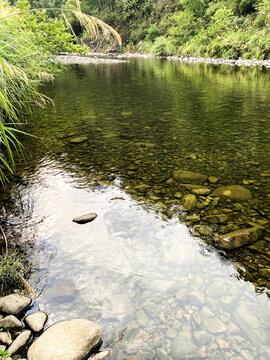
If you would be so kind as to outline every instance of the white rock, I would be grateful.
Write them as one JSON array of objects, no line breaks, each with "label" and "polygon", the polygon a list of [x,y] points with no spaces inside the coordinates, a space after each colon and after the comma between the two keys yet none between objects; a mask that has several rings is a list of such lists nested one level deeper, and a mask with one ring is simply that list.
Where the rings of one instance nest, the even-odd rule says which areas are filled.
[{"label": "white rock", "polygon": [[227,329],[226,325],[222,322],[216,317],[212,317],[204,320],[203,324],[208,331],[214,334],[222,333],[226,331]]},{"label": "white rock", "polygon": [[23,326],[22,322],[17,319],[14,315],[10,315],[5,317],[0,320],[0,328],[7,329],[22,329],[23,327]]},{"label": "white rock", "polygon": [[94,323],[84,319],[74,319],[76,320],[62,321],[51,326],[30,346],[27,355],[28,360],[81,360],[87,356],[90,353],[91,349],[99,343],[101,339],[101,329]]},{"label": "white rock", "polygon": [[25,330],[18,336],[7,350],[7,352],[11,355],[15,354],[18,350],[25,346],[31,337],[32,333],[30,330]]},{"label": "white rock", "polygon": [[107,358],[111,355],[111,351],[109,350],[105,350],[97,354],[90,358],[88,359],[91,360],[102,360]]},{"label": "white rock", "polygon": [[10,334],[7,332],[0,332],[0,343],[7,345],[9,345],[13,342],[12,341]]},{"label": "white rock", "polygon": [[38,333],[39,332],[43,329],[44,325],[47,320],[48,317],[46,313],[41,311],[36,313],[31,314],[25,318],[25,321],[28,327],[32,329],[33,331]]},{"label": "white rock", "polygon": [[13,315],[19,314],[22,310],[26,309],[30,304],[32,300],[28,297],[16,294],[10,294],[12,295],[5,296],[1,298],[0,299],[0,311],[1,311],[8,314]]},{"label": "white rock", "polygon": [[188,294],[187,298],[190,304],[196,306],[202,306],[204,302],[204,294],[201,292],[197,290],[193,290]]}]

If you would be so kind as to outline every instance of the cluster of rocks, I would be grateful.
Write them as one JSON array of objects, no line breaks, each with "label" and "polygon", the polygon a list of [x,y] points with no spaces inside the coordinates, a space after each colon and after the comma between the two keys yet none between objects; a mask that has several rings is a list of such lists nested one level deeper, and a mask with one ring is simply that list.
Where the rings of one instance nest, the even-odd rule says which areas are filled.
[{"label": "cluster of rocks", "polygon": [[[264,218],[254,222],[249,221],[248,226],[240,227],[238,224],[234,223],[234,219],[237,215],[239,210],[244,209],[245,204],[252,200],[252,194],[248,189],[241,185],[231,185],[223,186],[217,185],[218,178],[190,171],[181,170],[174,170],[171,174],[163,175],[159,177],[155,176],[152,180],[154,184],[159,184],[165,182],[170,185],[176,184],[178,191],[174,194],[174,198],[179,200],[182,210],[181,217],[187,224],[192,226],[196,234],[211,240],[216,247],[227,250],[232,250],[240,247],[250,245],[264,238],[265,231],[264,225],[268,224],[268,220]],[[150,187],[149,185],[140,184],[136,186],[136,190],[141,193],[146,193]]]},{"label": "cluster of rocks", "polygon": [[[81,360],[86,358],[97,345],[101,343],[102,332],[98,325],[90,321],[83,319],[77,319],[65,321],[61,321],[52,325],[43,332],[44,326],[48,317],[45,312],[40,311],[25,315],[26,310],[30,307],[32,300],[28,297],[14,293],[0,298],[0,312],[4,315],[0,315],[0,329],[3,329],[0,333],[0,351],[7,352],[9,356],[8,360],[12,360],[11,356],[19,354],[25,349],[27,349],[27,360],[46,360],[50,359],[59,360]],[[92,360],[101,360],[106,358],[111,354],[110,350],[105,350],[91,357]]]},{"label": "cluster of rocks", "polygon": [[[143,58],[165,58],[168,60],[174,60],[183,62],[198,63],[204,63],[218,65],[242,66],[249,66],[247,67],[256,66],[263,66],[269,69],[270,65],[270,60],[261,60],[255,59],[245,60],[240,58],[238,59],[211,58],[198,57],[176,56],[159,56],[150,54],[126,53],[123,54],[109,54],[110,57],[122,59],[138,57]],[[104,53],[89,53],[88,56],[104,56]],[[65,58],[69,58],[66,55]],[[63,61],[68,61],[67,59]]]}]

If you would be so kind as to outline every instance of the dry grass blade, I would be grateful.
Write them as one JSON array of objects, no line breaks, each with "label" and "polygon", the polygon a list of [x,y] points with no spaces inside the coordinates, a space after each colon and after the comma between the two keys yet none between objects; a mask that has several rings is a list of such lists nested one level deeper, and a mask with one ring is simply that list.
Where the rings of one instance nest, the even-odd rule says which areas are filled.
[{"label": "dry grass blade", "polygon": [[30,295],[35,299],[39,299],[38,295],[36,293],[29,284],[23,277],[19,272],[18,275],[18,276],[22,284],[29,294]]},{"label": "dry grass blade", "polygon": [[[88,33],[97,38],[101,30],[102,33],[105,38],[111,41],[115,40],[120,47],[122,45],[122,41],[121,37],[116,30],[115,31],[112,27],[101,20],[90,15],[83,13],[80,9],[79,0],[77,5],[79,10],[64,9],[58,8],[53,8],[31,9],[22,11],[15,13],[10,14],[0,18],[0,21],[13,16],[18,16],[25,13],[33,12],[37,12],[42,10],[49,11],[60,11],[61,13],[66,12],[70,12],[74,14],[82,26]],[[67,27],[70,28],[70,23]],[[66,23],[66,18],[65,21]]]},{"label": "dry grass blade", "polygon": [[5,242],[6,250],[6,254],[8,257],[8,245],[7,238],[3,229],[1,225],[0,228]]},{"label": "dry grass blade", "polygon": [[92,35],[92,36],[97,38],[101,30],[102,33],[105,38],[111,41],[112,41],[114,38],[120,47],[122,45],[122,41],[120,35],[112,27],[105,23],[101,20],[77,10],[71,10],[72,12],[76,17],[79,21],[81,25],[85,30],[87,33]]},{"label": "dry grass blade", "polygon": [[68,19],[62,10],[62,15],[65,23],[67,27],[71,32],[73,36],[77,39],[77,37],[73,29],[71,24],[70,23]]}]

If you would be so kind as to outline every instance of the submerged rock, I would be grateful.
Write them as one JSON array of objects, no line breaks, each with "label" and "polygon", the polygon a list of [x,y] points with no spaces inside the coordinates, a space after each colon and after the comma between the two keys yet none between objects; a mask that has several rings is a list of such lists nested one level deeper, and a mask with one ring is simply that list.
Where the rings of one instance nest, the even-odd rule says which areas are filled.
[{"label": "submerged rock", "polygon": [[30,330],[25,330],[17,337],[8,349],[7,352],[11,355],[15,354],[17,352],[26,345],[31,337],[32,334]]},{"label": "submerged rock", "polygon": [[75,222],[79,224],[84,224],[90,222],[92,222],[95,218],[96,220],[97,214],[93,213],[88,213],[90,214],[86,214],[73,219],[72,221]]},{"label": "submerged rock", "polygon": [[28,297],[16,294],[10,294],[12,295],[5,296],[0,298],[0,311],[11,315],[15,315],[18,314],[29,306],[32,300]]},{"label": "submerged rock", "polygon": [[168,174],[164,174],[159,176],[154,176],[152,179],[153,182],[156,183],[160,183],[164,182],[169,179],[170,179],[171,175],[171,173],[166,173]]},{"label": "submerged rock", "polygon": [[180,170],[182,169],[178,170],[174,170],[172,174],[174,180],[178,182],[188,183],[195,184],[202,184],[207,181],[207,176],[202,174],[190,171]]},{"label": "submerged rock", "polygon": [[191,194],[187,194],[183,196],[181,203],[184,209],[188,210],[189,211],[193,210],[196,207],[197,203],[197,199],[195,195]]},{"label": "submerged rock", "polygon": [[211,176],[209,177],[208,178],[209,182],[213,184],[217,183],[219,180],[217,177]]},{"label": "submerged rock", "polygon": [[25,318],[25,321],[28,327],[32,329],[33,331],[38,333],[39,332],[43,329],[44,325],[47,320],[48,317],[46,313],[42,312],[39,312],[31,314]]},{"label": "submerged rock", "polygon": [[97,354],[90,358],[88,359],[91,360],[102,360],[107,358],[111,355],[111,351],[109,350],[105,350]]},{"label": "submerged rock", "polygon": [[145,184],[141,184],[137,185],[134,189],[141,193],[146,193],[150,188],[150,186]]},{"label": "submerged rock", "polygon": [[211,193],[211,190],[207,188],[203,187],[199,187],[199,188],[192,189],[192,193],[194,193],[194,194],[199,196],[202,195],[206,195]]},{"label": "submerged rock", "polygon": [[230,233],[228,233],[224,235],[220,235],[215,239],[216,243],[217,246],[222,249],[230,250],[238,248],[252,243],[257,241],[258,240],[263,236],[264,230],[260,228],[256,227],[251,227],[251,228],[236,230]]},{"label": "submerged rock", "polygon": [[240,185],[227,185],[229,186],[224,186],[220,187],[215,190],[214,189],[213,195],[218,196],[222,196],[227,198],[233,201],[238,201],[240,202],[249,200],[253,197],[252,196],[249,190],[244,187]]},{"label": "submerged rock", "polygon": [[78,136],[80,137],[75,137],[69,140],[71,144],[79,144],[84,142],[88,140],[88,137],[86,136]]},{"label": "submerged rock", "polygon": [[225,214],[217,214],[215,215],[209,215],[204,217],[203,220],[210,223],[216,224],[220,223],[224,223],[227,222],[228,218]]},{"label": "submerged rock", "polygon": [[91,349],[99,343],[101,339],[101,329],[94,323],[84,319],[74,319],[76,320],[62,321],[51,326],[30,346],[27,355],[28,360],[46,360],[50,359],[57,360],[82,360],[90,353]]},{"label": "submerged rock", "polygon": [[185,334],[179,333],[177,337],[175,337],[172,343],[171,352],[172,356],[174,360],[192,359],[196,359],[199,358],[199,350],[197,346],[192,342],[192,340],[191,336],[185,336]]}]

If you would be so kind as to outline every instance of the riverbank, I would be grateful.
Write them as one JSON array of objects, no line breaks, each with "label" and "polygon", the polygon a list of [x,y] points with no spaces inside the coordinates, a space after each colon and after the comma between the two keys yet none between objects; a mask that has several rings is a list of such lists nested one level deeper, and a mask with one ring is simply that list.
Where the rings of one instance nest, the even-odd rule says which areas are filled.
[{"label": "riverbank", "polygon": [[[99,53],[91,52],[83,56],[75,54],[67,55],[60,55],[56,57],[58,61],[65,65],[74,64],[85,64],[108,63],[118,63],[128,58],[150,58],[165,59],[173,61],[178,61],[188,63],[204,63],[217,65],[221,65],[238,66],[236,67],[244,66],[248,67],[261,66],[266,68],[270,68],[270,60],[261,60],[255,59],[245,60],[241,59],[233,60],[235,59],[212,58],[195,57],[175,56],[160,56],[151,54],[129,53],[122,53],[124,54],[116,53]],[[108,55],[109,59],[100,58]]]}]

